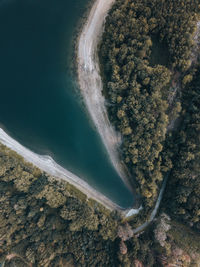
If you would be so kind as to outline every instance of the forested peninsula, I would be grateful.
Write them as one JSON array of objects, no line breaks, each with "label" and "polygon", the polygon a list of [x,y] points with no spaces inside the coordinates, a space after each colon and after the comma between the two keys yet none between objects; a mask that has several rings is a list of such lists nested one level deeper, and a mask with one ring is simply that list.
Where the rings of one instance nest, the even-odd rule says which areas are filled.
[{"label": "forested peninsula", "polygon": [[168,0],[162,1],[154,0],[122,1],[118,0],[113,6],[106,21],[105,29],[99,49],[99,57],[101,64],[101,71],[104,82],[104,95],[107,101],[107,107],[110,119],[115,126],[116,131],[120,132],[122,136],[122,143],[119,152],[124,163],[131,173],[130,181],[142,198],[143,212],[146,217],[150,213],[156,202],[164,177],[169,176],[169,183],[174,185],[166,190],[166,196],[170,191],[169,198],[175,214],[179,214],[183,217],[192,219],[192,224],[200,230],[199,200],[200,187],[199,172],[199,85],[198,79],[199,67],[199,1],[172,1]]},{"label": "forested peninsula", "polygon": [[[130,174],[128,178],[131,185],[141,197],[142,211],[128,219],[123,217],[118,211],[111,211],[81,192],[66,181],[61,181],[32,165],[4,145],[0,145],[0,263],[1,267],[26,267],[30,266],[37,267],[91,267],[95,266],[110,267],[167,267],[171,266],[184,267],[198,267],[200,263],[200,129],[200,83],[199,34],[200,0],[150,0],[116,0],[106,19],[105,27],[98,51],[104,88],[103,91],[110,120],[121,137],[122,142],[118,151],[121,160]],[[134,234],[133,230],[148,220],[156,202],[164,180],[167,182],[156,219],[141,232]]]}]

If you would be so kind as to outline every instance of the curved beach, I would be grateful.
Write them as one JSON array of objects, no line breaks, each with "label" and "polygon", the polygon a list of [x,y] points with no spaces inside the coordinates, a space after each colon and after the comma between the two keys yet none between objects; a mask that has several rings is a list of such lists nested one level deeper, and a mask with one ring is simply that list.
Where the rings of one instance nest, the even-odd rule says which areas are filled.
[{"label": "curved beach", "polygon": [[6,133],[5,131],[0,128],[0,142],[9,148],[13,150],[21,156],[27,161],[38,167],[40,169],[48,174],[53,176],[56,178],[64,180],[68,182],[73,185],[86,195],[88,199],[90,198],[94,199],[103,205],[107,208],[111,210],[117,209],[118,211],[122,210],[121,207],[120,207],[105,196],[93,188],[87,183],[76,175],[65,169],[56,163],[50,156],[40,155],[33,152],[27,148],[23,146],[7,134]]},{"label": "curved beach", "polygon": [[88,111],[91,118],[96,127],[99,134],[105,146],[108,153],[110,159],[114,167],[128,188],[132,191],[132,189],[127,178],[127,174],[125,173],[123,165],[121,164],[118,149],[121,139],[120,134],[115,131],[109,120],[105,104],[105,100],[102,94],[103,86],[100,74],[99,63],[97,52],[98,44],[103,33],[105,19],[108,12],[115,0],[96,0],[90,12],[88,19],[84,26],[79,38],[77,51],[78,65],[78,75],[79,83],[82,95]]},{"label": "curved beach", "polygon": [[[101,136],[113,164],[116,169],[125,182],[125,175],[118,156],[117,149],[120,139],[110,124],[108,118],[104,103],[104,99],[101,93],[102,85],[98,69],[98,61],[96,55],[97,45],[103,29],[103,25],[105,17],[114,0],[111,1],[97,0],[94,4],[87,21],[80,36],[78,44],[79,50],[78,54],[79,62],[78,67],[81,90],[85,100],[89,112],[97,129]],[[123,211],[123,214],[130,214],[130,210],[124,210],[101,193],[96,190],[79,177],[57,164],[51,157],[39,155],[33,152],[20,144],[8,135],[0,128],[0,142],[16,152],[23,157],[26,161],[30,162],[47,173],[59,179],[63,179],[76,187],[81,191],[86,194],[88,198],[92,198],[111,210],[116,210]],[[139,212],[137,210],[131,209],[131,214]],[[96,89],[91,91],[92,88]]]}]

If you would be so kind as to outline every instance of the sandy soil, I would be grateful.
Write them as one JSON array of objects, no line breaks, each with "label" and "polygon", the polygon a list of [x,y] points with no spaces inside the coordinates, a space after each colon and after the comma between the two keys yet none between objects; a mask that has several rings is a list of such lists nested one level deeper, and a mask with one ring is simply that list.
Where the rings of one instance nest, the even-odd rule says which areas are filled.
[{"label": "sandy soil", "polygon": [[[127,173],[121,163],[118,151],[119,144],[121,143],[121,137],[119,133],[116,133],[109,120],[105,104],[105,100],[102,94],[103,86],[100,74],[99,63],[97,52],[97,47],[103,32],[105,19],[109,10],[114,2],[114,0],[96,0],[91,10],[87,21],[84,26],[79,38],[77,50],[78,68],[78,76],[81,92],[90,117],[95,125],[100,136],[105,146],[112,164],[128,188],[133,191],[127,178]],[[124,211],[124,215],[129,216],[136,214],[141,210],[139,209],[132,209]]]},{"label": "sandy soil", "polygon": [[103,87],[99,67],[99,63],[97,53],[97,46],[103,33],[105,19],[108,11],[114,2],[114,0],[96,0],[89,15],[88,19],[80,35],[78,45],[78,75],[80,88],[88,111],[91,118],[96,127],[107,150],[110,159],[114,167],[124,182],[127,186],[132,192],[132,189],[127,178],[127,173],[125,173],[124,168],[120,160],[118,151],[118,147],[121,141],[120,134],[116,132],[109,121],[107,112],[105,104],[105,100],[102,94]]}]

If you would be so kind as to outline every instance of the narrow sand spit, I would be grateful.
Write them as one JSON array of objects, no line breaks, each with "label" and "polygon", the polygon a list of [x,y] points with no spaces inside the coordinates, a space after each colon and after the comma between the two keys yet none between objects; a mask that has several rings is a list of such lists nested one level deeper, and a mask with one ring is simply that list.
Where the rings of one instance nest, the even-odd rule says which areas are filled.
[{"label": "narrow sand spit", "polygon": [[109,121],[107,112],[105,104],[105,100],[102,94],[103,87],[101,78],[100,74],[98,57],[97,52],[98,44],[102,35],[106,15],[114,2],[114,0],[96,0],[89,15],[88,19],[85,25],[79,38],[78,49],[78,75],[80,88],[88,111],[91,118],[96,127],[107,150],[110,159],[114,167],[124,182],[127,186],[132,192],[132,190],[127,178],[127,174],[125,173],[124,168],[120,161],[118,150],[118,148],[120,141],[120,135],[116,133]]},{"label": "narrow sand spit", "polygon": [[[99,42],[103,32],[105,19],[108,13],[108,12],[115,0],[96,0],[91,10],[87,21],[79,37],[77,50],[78,68],[78,76],[81,92],[89,114],[106,148],[112,164],[128,188],[133,191],[127,178],[127,175],[119,157],[118,148],[121,140],[120,135],[116,133],[109,120],[105,104],[105,100],[102,94],[103,86],[100,74],[98,57],[97,52]],[[124,214],[129,217],[140,212],[141,207],[138,209],[132,209],[124,211]]]}]

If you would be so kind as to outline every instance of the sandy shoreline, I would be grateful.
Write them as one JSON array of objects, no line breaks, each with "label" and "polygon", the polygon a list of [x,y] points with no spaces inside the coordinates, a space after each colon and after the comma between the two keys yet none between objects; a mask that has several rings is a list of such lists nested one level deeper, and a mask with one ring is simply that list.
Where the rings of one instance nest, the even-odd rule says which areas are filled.
[{"label": "sandy shoreline", "polygon": [[[105,105],[105,101],[101,93],[102,85],[101,78],[99,74],[99,69],[98,60],[96,56],[97,45],[102,33],[103,29],[104,20],[114,0],[96,0],[90,12],[87,20],[80,35],[78,43],[78,74],[80,87],[89,113],[100,135],[107,150],[112,163],[115,168],[125,183],[129,186],[122,166],[119,159],[117,149],[120,139],[109,122]],[[127,216],[127,215],[137,214],[139,210],[135,209],[129,209],[125,210],[123,209],[101,193],[96,190],[83,180],[74,174],[59,165],[49,156],[43,156],[35,153],[20,144],[8,135],[0,127],[0,142],[16,152],[20,155],[27,161],[31,163],[47,173],[59,179],[65,180],[87,195],[87,197],[95,200],[111,210],[117,210]]]},{"label": "sandy shoreline", "polygon": [[78,74],[79,84],[83,98],[89,114],[92,120],[95,125],[100,136],[105,146],[112,164],[123,181],[130,190],[133,191],[127,178],[127,174],[120,160],[118,149],[121,139],[120,134],[115,131],[108,118],[107,110],[105,104],[105,100],[102,94],[103,86],[100,74],[99,63],[98,59],[97,50],[98,44],[102,35],[105,19],[108,12],[115,0],[96,0],[91,10],[88,18],[79,37],[77,50],[78,70]]},{"label": "sandy shoreline", "polygon": [[65,169],[56,163],[50,156],[42,155],[37,154],[26,148],[19,143],[7,134],[6,133],[5,131],[0,128],[0,142],[23,157],[25,160],[31,163],[36,166],[43,171],[55,177],[66,181],[73,185],[90,198],[94,199],[103,205],[107,208],[111,210],[117,209],[118,210],[122,210],[120,207],[105,196],[93,188],[87,183],[76,175]]},{"label": "sandy shoreline", "polygon": [[[87,20],[82,30],[78,40],[77,51],[78,77],[79,85],[89,116],[92,120],[105,146],[112,164],[119,175],[131,192],[134,192],[127,178],[127,173],[123,165],[120,160],[118,149],[119,145],[121,142],[121,136],[114,129],[109,120],[103,94],[102,95],[103,86],[100,74],[99,63],[97,52],[99,42],[103,32],[105,19],[115,0],[96,0],[90,12]],[[123,213],[127,216],[130,216],[139,212],[141,207],[138,209],[131,209]]]}]

